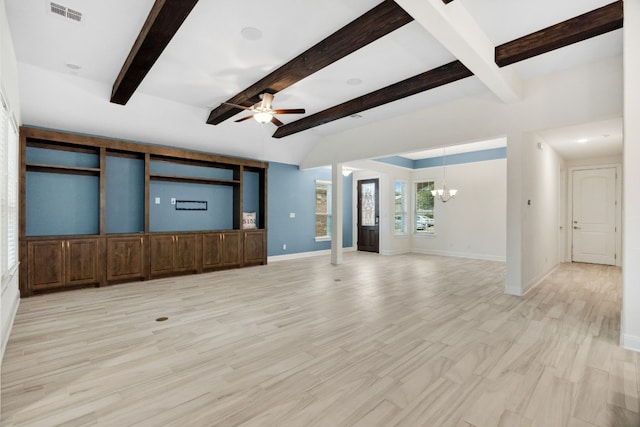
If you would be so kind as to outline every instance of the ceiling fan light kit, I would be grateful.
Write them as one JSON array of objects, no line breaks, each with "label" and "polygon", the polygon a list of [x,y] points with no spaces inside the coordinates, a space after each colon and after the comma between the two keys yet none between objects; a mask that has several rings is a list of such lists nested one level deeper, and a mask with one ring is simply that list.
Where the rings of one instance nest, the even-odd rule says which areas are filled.
[{"label": "ceiling fan light kit", "polygon": [[264,93],[260,95],[261,101],[250,107],[226,102],[224,104],[232,106],[240,109],[249,111],[253,113],[252,115],[244,117],[234,121],[237,122],[241,122],[253,117],[258,122],[262,124],[270,122],[279,127],[284,124],[274,116],[277,114],[304,114],[306,110],[301,108],[293,109],[278,109],[274,110],[271,106],[275,95],[268,93]]}]

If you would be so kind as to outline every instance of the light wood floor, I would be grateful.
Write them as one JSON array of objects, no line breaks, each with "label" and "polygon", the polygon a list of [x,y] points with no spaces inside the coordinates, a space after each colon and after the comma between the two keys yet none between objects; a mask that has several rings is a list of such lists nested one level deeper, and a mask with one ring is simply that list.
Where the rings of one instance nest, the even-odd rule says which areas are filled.
[{"label": "light wood floor", "polygon": [[[145,426],[478,426],[639,426],[640,355],[619,348],[620,270],[614,267],[564,264],[525,297],[503,295],[505,268],[503,263],[416,255],[384,256],[347,252],[344,265],[330,266],[327,256],[273,263],[267,266],[67,292],[22,300],[2,367],[2,425],[52,426],[56,425]],[[155,322],[162,315],[169,320]]]}]

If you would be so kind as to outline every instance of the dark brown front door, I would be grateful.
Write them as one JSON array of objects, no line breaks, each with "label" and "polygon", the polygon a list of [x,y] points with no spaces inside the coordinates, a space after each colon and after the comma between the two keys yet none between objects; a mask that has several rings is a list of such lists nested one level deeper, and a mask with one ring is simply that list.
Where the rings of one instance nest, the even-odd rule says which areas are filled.
[{"label": "dark brown front door", "polygon": [[370,179],[366,180],[358,180],[358,251],[379,252],[379,207],[378,184],[378,179]]}]

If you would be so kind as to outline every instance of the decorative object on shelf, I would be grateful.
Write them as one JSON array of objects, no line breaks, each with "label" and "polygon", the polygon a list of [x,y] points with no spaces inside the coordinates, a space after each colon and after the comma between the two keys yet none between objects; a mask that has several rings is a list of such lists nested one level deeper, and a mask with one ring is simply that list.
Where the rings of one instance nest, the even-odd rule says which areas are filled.
[{"label": "decorative object on shelf", "polygon": [[208,206],[207,201],[198,201],[180,200],[176,200],[175,210],[200,211],[204,211],[208,210]]},{"label": "decorative object on shelf", "polygon": [[454,198],[457,193],[458,189],[448,189],[446,179],[446,147],[443,147],[443,184],[441,188],[432,190],[431,192],[434,198],[438,199],[445,203]]},{"label": "decorative object on shelf", "polygon": [[243,212],[243,219],[242,221],[243,225],[242,229],[256,229],[256,212]]}]

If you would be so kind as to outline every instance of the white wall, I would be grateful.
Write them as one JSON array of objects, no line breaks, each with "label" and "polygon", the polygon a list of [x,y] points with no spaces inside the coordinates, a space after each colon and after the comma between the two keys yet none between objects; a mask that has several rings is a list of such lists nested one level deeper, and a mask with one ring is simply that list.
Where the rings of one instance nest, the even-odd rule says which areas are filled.
[{"label": "white wall", "polygon": [[[446,171],[448,187],[459,190],[456,198],[446,203],[436,201],[434,208],[435,232],[433,236],[420,233],[413,233],[412,245],[415,252],[451,256],[506,261],[506,158],[486,161],[451,165],[446,166]],[[415,190],[415,181],[435,180],[437,188],[442,184],[443,167],[435,167],[413,171],[412,196]]]},{"label": "white wall", "polygon": [[520,294],[524,293],[541,280],[556,267],[562,256],[558,246],[561,221],[558,214],[561,210],[561,201],[559,195],[561,191],[562,174],[566,167],[564,161],[552,148],[545,144],[534,134],[527,134],[522,140],[522,161],[521,165],[522,177],[522,196],[520,200],[522,219],[522,273]]},{"label": "white wall", "polygon": [[623,228],[624,232],[623,241],[623,292],[621,324],[621,343],[624,347],[640,351],[640,199],[638,195],[637,184],[640,180],[640,170],[638,166],[640,162],[640,121],[638,117],[640,110],[640,1],[624,1],[624,27],[623,31],[624,57],[624,153],[623,176]]},{"label": "white wall", "polygon": [[[21,124],[18,88],[18,82],[17,63],[7,19],[4,0],[0,0],[0,80],[1,90],[9,106],[9,111],[15,118],[18,124]],[[0,300],[0,329],[1,339],[0,360],[2,359],[10,333],[14,318],[18,307],[19,300],[18,274],[16,270],[15,274],[8,277],[2,277]],[[0,172],[5,175],[5,170]]]},{"label": "white wall", "polygon": [[[414,201],[415,182],[423,180],[434,180],[440,184],[443,171],[442,167],[436,167],[413,170],[373,161],[362,161],[349,163],[350,167],[358,167],[364,170],[354,172],[353,187],[353,194],[357,195],[357,180],[378,178],[380,187],[380,254],[387,255],[414,252],[440,255],[505,261],[506,254],[506,159],[484,161],[447,166],[447,182],[459,189],[459,195],[451,202],[444,204],[437,202],[434,211],[436,223],[436,236],[431,236],[414,232]],[[395,192],[394,185],[396,180],[403,180],[407,183],[408,209],[408,229],[405,235],[395,235]],[[353,227],[354,231],[354,242],[357,242],[357,219],[355,213]],[[354,196],[353,212],[357,213],[357,200]]]}]

